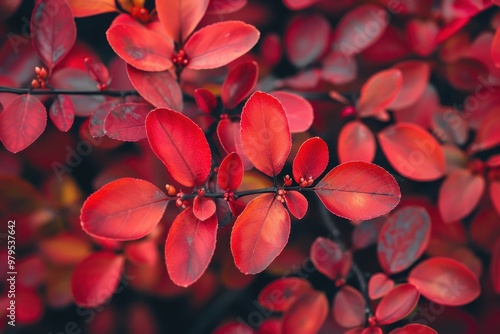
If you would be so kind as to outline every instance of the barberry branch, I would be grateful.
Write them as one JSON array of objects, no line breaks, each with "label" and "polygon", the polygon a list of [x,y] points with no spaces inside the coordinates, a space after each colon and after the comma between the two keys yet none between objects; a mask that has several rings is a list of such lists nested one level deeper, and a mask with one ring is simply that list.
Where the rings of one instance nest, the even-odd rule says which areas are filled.
[{"label": "barberry branch", "polygon": [[42,89],[20,88],[16,88],[0,86],[0,93],[8,93],[20,95],[24,94],[39,95],[58,95],[62,94],[69,95],[99,95],[115,97],[135,96],[139,95],[137,91],[133,90],[120,91],[110,90],[101,91],[97,90],[75,90],[53,89]]}]

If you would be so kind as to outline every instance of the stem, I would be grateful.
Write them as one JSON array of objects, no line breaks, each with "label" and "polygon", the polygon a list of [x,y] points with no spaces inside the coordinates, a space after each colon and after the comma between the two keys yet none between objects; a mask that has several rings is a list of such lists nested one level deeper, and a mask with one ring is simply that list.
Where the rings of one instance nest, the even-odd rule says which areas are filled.
[{"label": "stem", "polygon": [[[240,197],[257,194],[268,193],[275,193],[281,188],[274,186],[273,187],[249,190],[237,192],[233,192],[234,196],[236,199]],[[298,192],[307,191],[314,191],[314,188],[304,188],[297,186],[292,187],[283,187],[283,190],[288,191],[300,191]],[[206,192],[204,195],[205,197],[214,198],[223,198],[225,193],[210,193]],[[195,198],[198,194],[195,192],[190,194],[186,194],[181,197],[181,200],[186,200]]]},{"label": "stem", "polygon": [[43,95],[57,95],[61,94],[72,95],[100,95],[116,97],[121,97],[135,95],[139,95],[137,91],[133,90],[127,91],[111,91],[113,90],[105,91],[91,90],[87,91],[83,90],[75,90],[53,89],[40,89],[20,88],[16,88],[0,86],[0,93],[8,93],[22,95],[20,94]]}]

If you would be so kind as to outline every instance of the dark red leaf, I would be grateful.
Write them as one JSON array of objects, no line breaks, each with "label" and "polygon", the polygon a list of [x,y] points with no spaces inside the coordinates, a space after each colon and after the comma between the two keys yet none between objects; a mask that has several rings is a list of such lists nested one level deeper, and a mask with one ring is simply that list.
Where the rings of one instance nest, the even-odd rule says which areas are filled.
[{"label": "dark red leaf", "polygon": [[243,150],[246,156],[258,170],[269,176],[278,175],[282,169],[291,149],[291,136],[285,111],[281,103],[275,97],[263,92],[255,92],[248,100],[243,108],[241,116],[241,138]]},{"label": "dark red leaf", "polygon": [[119,105],[112,109],[106,117],[104,123],[104,132],[111,138],[126,141],[137,141],[146,138],[145,120],[152,108],[148,103],[143,103],[127,102]]},{"label": "dark red leaf", "polygon": [[283,51],[282,48],[281,40],[279,35],[275,33],[270,33],[264,36],[260,42],[261,47],[260,48],[260,52],[264,62],[272,66],[276,65],[281,60]]},{"label": "dark red leaf", "polygon": [[235,321],[234,321],[227,323],[218,327],[214,330],[212,334],[254,334],[254,330],[249,326],[247,324]]},{"label": "dark red leaf", "polygon": [[19,96],[6,105],[0,115],[0,137],[6,149],[12,153],[16,153],[23,150],[34,142],[43,132],[46,126],[47,118],[46,110],[43,104],[34,96],[28,94]]},{"label": "dark red leaf", "polygon": [[157,245],[155,241],[151,239],[145,239],[137,242],[129,243],[125,244],[124,248],[124,252],[127,259],[128,260],[137,265],[153,266],[158,264],[159,254]]},{"label": "dark red leaf", "polygon": [[93,80],[100,84],[108,84],[110,80],[109,76],[109,72],[107,68],[103,63],[98,60],[95,60],[91,58],[87,57],[84,61],[89,75]]},{"label": "dark red leaf", "polygon": [[195,217],[201,221],[205,221],[206,220],[215,214],[216,210],[216,206],[214,201],[212,199],[202,196],[196,196],[193,202],[193,212]]},{"label": "dark red leaf", "polygon": [[369,128],[359,120],[355,120],[348,123],[341,129],[338,140],[338,145],[337,149],[340,163],[350,161],[359,161],[372,162],[375,156],[376,150],[376,146],[375,137]]},{"label": "dark red leaf", "polygon": [[118,11],[115,4],[115,0],[67,0],[68,3],[75,17],[82,17],[91,16],[104,13]]},{"label": "dark red leaf", "polygon": [[395,100],[392,101],[388,108],[394,110],[399,110],[410,106],[417,102],[418,100],[423,94],[428,84],[430,73],[430,67],[428,64],[421,61],[415,61],[405,61],[399,63],[392,67],[400,70],[403,78],[402,87]]},{"label": "dark red leaf", "polygon": [[107,184],[99,190],[89,196],[82,206],[80,219],[82,227],[84,231],[92,236],[100,238],[107,238],[117,240],[131,240],[138,239],[147,235],[151,232],[158,223],[163,215],[168,202],[166,195],[155,186],[148,182],[143,180],[130,178],[123,178]]},{"label": "dark red leaf", "polygon": [[344,255],[342,250],[338,244],[328,239],[318,236],[311,246],[310,251],[310,258],[317,270],[333,281],[342,276],[342,271],[344,264]]},{"label": "dark red leaf", "polygon": [[465,217],[473,211],[481,198],[485,188],[485,181],[483,176],[479,174],[475,174],[465,169],[457,169],[449,174],[441,185],[438,196],[438,207],[442,218],[445,223],[453,223]]},{"label": "dark red leaf", "polygon": [[313,122],[314,118],[314,113],[312,105],[306,99],[299,95],[285,91],[273,91],[268,94],[273,96],[279,100],[282,104],[285,110],[289,124],[290,130],[291,133],[304,132],[308,130],[311,126]]},{"label": "dark red leaf", "polygon": [[417,55],[425,57],[430,55],[436,48],[438,44],[439,27],[435,21],[431,20],[413,19],[408,22],[406,26],[406,36],[409,43],[408,44]]},{"label": "dark red leaf", "polygon": [[254,26],[238,21],[223,21],[205,27],[195,32],[186,43],[184,49],[189,60],[187,67],[191,69],[211,69],[223,66],[243,55],[249,51],[258,41],[260,33]]},{"label": "dark red leaf", "polygon": [[491,256],[490,269],[490,278],[493,285],[494,290],[498,295],[500,292],[500,237],[497,237],[497,238],[494,244]]},{"label": "dark red leaf", "polygon": [[495,33],[491,47],[491,55],[495,64],[496,67],[500,67],[500,29],[498,28],[497,28]]},{"label": "dark red leaf", "polygon": [[75,109],[72,101],[68,95],[60,94],[56,98],[51,106],[49,111],[49,115],[51,120],[58,129],[63,132],[67,132],[71,127],[73,123],[75,115]]},{"label": "dark red leaf", "polygon": [[210,0],[206,13],[214,15],[222,15],[232,13],[237,11],[243,8],[247,4],[248,0]]},{"label": "dark red leaf", "polygon": [[307,212],[308,206],[308,202],[304,195],[299,192],[295,191],[289,191],[285,194],[284,198],[286,205],[290,212],[295,218],[300,219],[304,217]]},{"label": "dark red leaf", "polygon": [[40,1],[36,2],[32,15],[30,28],[33,39],[33,45],[40,58],[48,68],[49,73],[68,54],[76,40],[76,27],[71,9],[65,0],[48,0],[46,1]]},{"label": "dark red leaf", "polygon": [[474,142],[471,147],[473,152],[480,151],[489,149],[494,147],[500,144],[500,113],[496,112],[490,112],[487,116],[483,118],[479,126]]},{"label": "dark red leaf", "polygon": [[500,216],[500,180],[496,179],[490,181],[489,188],[489,192],[493,205],[496,210],[496,211]]},{"label": "dark red leaf", "polygon": [[99,306],[107,302],[118,287],[124,266],[124,257],[107,251],[100,251],[89,256],[77,265],[73,273],[71,281],[71,291],[76,304],[81,307],[91,308]]},{"label": "dark red leaf", "polygon": [[403,284],[394,288],[386,295],[384,297],[378,305],[375,314],[377,320],[377,324],[382,325],[390,324],[404,318],[410,314],[416,306],[420,297],[420,293],[414,285],[410,284]]},{"label": "dark red leaf", "polygon": [[366,301],[362,294],[356,289],[348,285],[344,285],[336,294],[334,298],[332,308],[335,321],[343,327],[350,328],[359,326],[363,326],[365,322],[365,317]]},{"label": "dark red leaf", "polygon": [[194,30],[207,10],[209,0],[165,0],[156,2],[156,9],[160,20],[168,36],[176,42],[182,45]]},{"label": "dark red leaf", "polygon": [[357,103],[357,110],[360,116],[364,117],[373,116],[385,111],[396,99],[401,90],[403,83],[403,77],[402,72],[398,69],[388,69],[376,73],[369,78],[361,88],[360,97]]},{"label": "dark red leaf", "polygon": [[244,169],[248,170],[253,168],[253,165],[246,156],[243,151],[240,133],[240,122],[233,122],[226,118],[219,121],[217,128],[217,136],[220,142],[222,147],[226,153],[230,153],[235,152],[239,155],[243,163]]},{"label": "dark red leaf", "polygon": [[327,317],[328,313],[328,303],[325,293],[311,290],[297,298],[283,316],[282,329],[282,333],[299,334],[314,334],[319,331]]},{"label": "dark red leaf", "polygon": [[331,83],[336,85],[340,85],[348,83],[352,81],[356,78],[357,72],[357,64],[355,59],[350,57],[347,55],[340,52],[332,52],[322,61],[323,65],[322,74],[322,78],[327,81]]},{"label": "dark red leaf", "polygon": [[284,5],[288,7],[290,9],[295,11],[298,10],[304,9],[314,4],[320,0],[283,0]]},{"label": "dark red leaf", "polygon": [[243,168],[243,164],[241,159],[237,153],[233,152],[226,156],[219,167],[217,174],[217,181],[220,188],[226,191],[233,191],[238,188],[242,181],[244,172]]},{"label": "dark red leaf", "polygon": [[425,325],[414,323],[416,324],[409,324],[403,327],[395,329],[388,334],[439,334],[435,330]]},{"label": "dark red leaf", "polygon": [[380,232],[377,244],[377,253],[379,262],[384,271],[390,274],[401,272],[411,266],[423,253],[426,249],[430,239],[431,227],[431,219],[425,208],[414,206],[406,206],[393,213],[387,220]]},{"label": "dark red leaf", "polygon": [[133,86],[146,101],[158,108],[168,108],[176,110],[183,110],[183,100],[181,88],[174,77],[169,71],[153,72],[145,72],[128,65],[127,70],[128,76]]},{"label": "dark red leaf", "polygon": [[292,171],[294,180],[300,184],[304,180],[310,180],[308,179],[316,180],[325,170],[328,164],[329,156],[328,146],[324,140],[318,137],[314,137],[307,140],[300,146],[296,156],[294,159]]},{"label": "dark red leaf", "polygon": [[91,136],[95,138],[104,136],[105,134],[104,126],[105,120],[108,115],[113,108],[117,107],[120,103],[120,101],[116,99],[112,99],[114,100],[109,100],[99,105],[94,111],[89,119],[88,129]]},{"label": "dark red leaf", "polygon": [[275,312],[283,312],[287,310],[297,298],[301,296],[305,293],[312,290],[311,284],[307,280],[296,277],[284,277],[271,282],[262,289],[258,297],[258,301],[265,309]]},{"label": "dark red leaf", "polygon": [[201,185],[207,178],[210,172],[211,166],[211,152],[207,141],[201,128],[190,119],[174,110],[162,108],[157,108],[150,112],[146,120],[146,127],[147,137],[152,149],[165,166],[176,181],[187,187],[191,187],[197,185]]},{"label": "dark red leaf", "polygon": [[433,181],[443,176],[446,169],[446,164],[444,154],[441,147],[434,137],[421,127],[410,123],[399,123],[390,126],[378,133],[378,139],[381,147],[385,155],[394,169],[403,176],[418,181]]},{"label": "dark red leaf", "polygon": [[256,84],[258,76],[258,64],[254,61],[247,61],[239,64],[230,71],[221,88],[221,96],[224,106],[228,109],[233,109],[249,95],[254,88]]},{"label": "dark red leaf", "polygon": [[194,91],[194,95],[195,101],[198,107],[205,113],[209,114],[215,109],[217,105],[217,101],[215,96],[213,93],[206,89],[202,88],[199,88]]},{"label": "dark red leaf", "polygon": [[139,70],[148,71],[164,71],[172,67],[172,59],[174,47],[173,42],[163,35],[154,31],[138,25],[132,25],[114,24],[106,32],[107,39],[109,44],[116,53],[126,62]]},{"label": "dark red leaf", "polygon": [[396,181],[389,173],[379,166],[365,162],[358,161],[344,163],[334,168],[318,183],[314,189],[319,198],[329,211],[341,217],[352,220],[365,220],[382,215],[394,209],[399,202],[401,195],[399,187]]},{"label": "dark red leaf", "polygon": [[281,202],[277,200],[275,194],[264,194],[252,200],[238,217],[233,227],[231,235],[231,249],[236,265],[241,272],[245,274],[255,274],[260,272],[267,268],[272,261],[279,255],[287,243],[290,231],[290,218],[288,213]]},{"label": "dark red leaf", "polygon": [[295,17],[290,23],[287,29],[284,37],[285,49],[291,63],[300,68],[305,67],[315,61],[323,54],[327,47],[329,41],[330,29],[330,23],[321,15],[315,14],[313,15],[303,15]]},{"label": "dark red leaf", "polygon": [[408,282],[416,286],[422,295],[431,301],[446,306],[459,306],[467,304],[473,301],[479,296],[481,288],[478,279],[471,270],[461,263],[453,259],[441,257],[433,257],[422,262],[412,269],[408,277]]},{"label": "dark red leaf", "polygon": [[188,207],[175,219],[169,231],[165,247],[166,266],[170,277],[174,283],[180,286],[186,287],[197,281],[206,270],[214,253],[216,242],[216,238],[218,222],[215,215],[203,221],[196,218],[191,207]]},{"label": "dark red leaf", "polygon": [[389,278],[386,274],[382,273],[376,273],[370,277],[368,284],[368,294],[370,299],[375,300],[381,298],[387,294],[388,292],[392,290],[395,284],[393,280]]}]

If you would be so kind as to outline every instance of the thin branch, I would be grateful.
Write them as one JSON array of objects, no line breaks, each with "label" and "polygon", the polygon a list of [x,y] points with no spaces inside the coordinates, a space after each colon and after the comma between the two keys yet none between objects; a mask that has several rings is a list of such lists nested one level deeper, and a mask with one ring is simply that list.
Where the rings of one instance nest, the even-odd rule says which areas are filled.
[{"label": "thin branch", "polygon": [[0,93],[8,93],[22,95],[20,94],[43,95],[58,95],[62,94],[69,95],[99,95],[115,97],[119,97],[132,96],[132,95],[139,96],[138,92],[134,90],[124,91],[116,91],[110,90],[106,91],[90,90],[75,90],[53,89],[42,89],[20,88],[16,88],[0,86]]}]

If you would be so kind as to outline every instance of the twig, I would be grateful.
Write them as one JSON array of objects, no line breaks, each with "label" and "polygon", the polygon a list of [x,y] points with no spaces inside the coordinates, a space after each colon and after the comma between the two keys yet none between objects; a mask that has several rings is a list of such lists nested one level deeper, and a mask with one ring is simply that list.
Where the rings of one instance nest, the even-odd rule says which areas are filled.
[{"label": "twig", "polygon": [[40,89],[20,88],[16,88],[0,86],[0,93],[8,93],[22,95],[20,94],[43,95],[58,95],[62,94],[69,95],[99,95],[117,97],[133,96],[132,95],[139,96],[138,92],[134,90],[124,91],[117,91],[109,90],[105,91],[93,90],[75,90],[53,89]]}]

